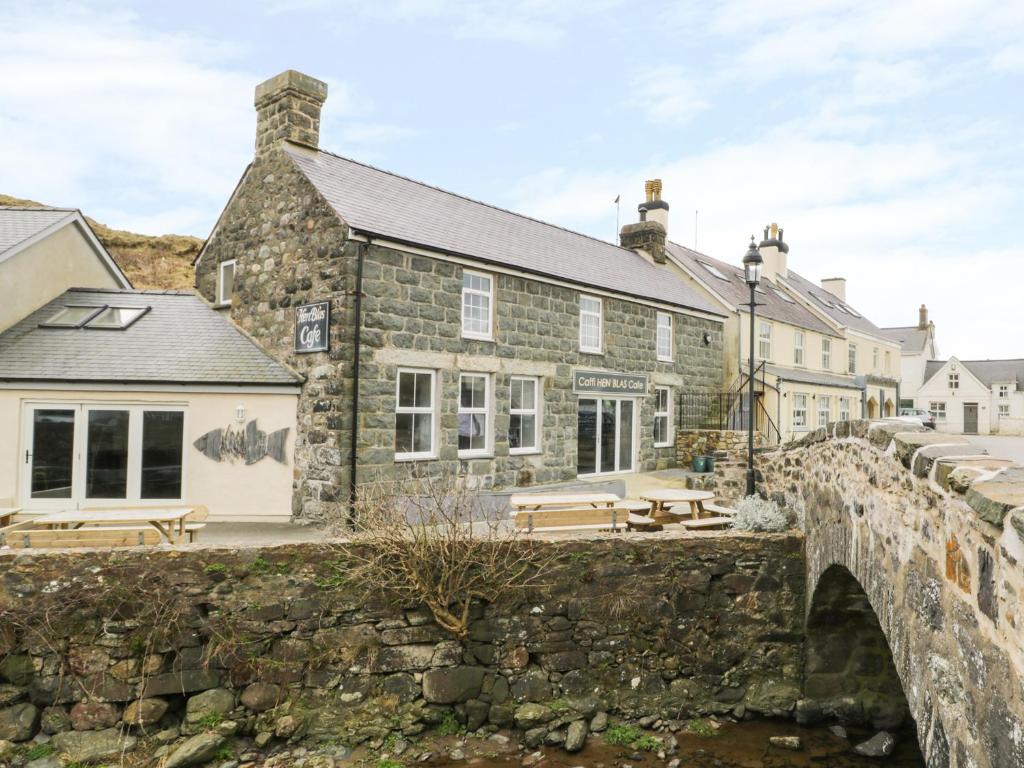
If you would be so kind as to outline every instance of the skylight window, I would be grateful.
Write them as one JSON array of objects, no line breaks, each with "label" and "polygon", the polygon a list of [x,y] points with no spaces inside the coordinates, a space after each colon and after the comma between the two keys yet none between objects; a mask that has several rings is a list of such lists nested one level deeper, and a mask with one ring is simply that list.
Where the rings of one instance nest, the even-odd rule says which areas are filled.
[{"label": "skylight window", "polygon": [[98,329],[111,329],[115,330],[127,328],[148,311],[150,307],[107,307],[99,314],[85,323],[85,328]]},{"label": "skylight window", "polygon": [[718,269],[714,266],[708,263],[701,261],[697,262],[706,270],[714,276],[722,280],[727,281],[730,279]]},{"label": "skylight window", "polygon": [[61,309],[49,319],[39,324],[44,327],[67,328],[79,328],[106,308],[102,306],[69,305]]},{"label": "skylight window", "polygon": [[783,291],[777,288],[772,288],[773,292],[780,298],[790,304],[795,304],[795,300]]}]

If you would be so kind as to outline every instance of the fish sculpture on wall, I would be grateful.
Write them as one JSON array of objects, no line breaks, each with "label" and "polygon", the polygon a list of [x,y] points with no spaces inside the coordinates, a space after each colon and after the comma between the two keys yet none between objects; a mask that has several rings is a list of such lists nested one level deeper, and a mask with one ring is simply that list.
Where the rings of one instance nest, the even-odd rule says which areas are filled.
[{"label": "fish sculpture on wall", "polygon": [[285,428],[269,433],[259,430],[256,420],[250,420],[244,428],[236,429],[231,427],[214,429],[199,437],[194,443],[194,447],[213,461],[232,461],[242,458],[246,465],[251,465],[268,456],[281,463],[286,463],[285,445],[289,429]]}]

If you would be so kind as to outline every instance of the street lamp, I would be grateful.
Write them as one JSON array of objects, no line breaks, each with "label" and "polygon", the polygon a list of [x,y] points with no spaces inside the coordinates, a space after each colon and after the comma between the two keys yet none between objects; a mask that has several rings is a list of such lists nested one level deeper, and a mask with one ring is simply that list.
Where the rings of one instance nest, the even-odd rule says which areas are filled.
[{"label": "street lamp", "polygon": [[754,380],[755,358],[755,290],[760,281],[763,260],[752,234],[750,245],[743,259],[745,280],[750,290],[749,312],[750,316],[749,381],[748,406],[748,450],[746,480],[746,495],[751,496],[755,494],[754,447],[754,410],[753,405],[755,393]]}]

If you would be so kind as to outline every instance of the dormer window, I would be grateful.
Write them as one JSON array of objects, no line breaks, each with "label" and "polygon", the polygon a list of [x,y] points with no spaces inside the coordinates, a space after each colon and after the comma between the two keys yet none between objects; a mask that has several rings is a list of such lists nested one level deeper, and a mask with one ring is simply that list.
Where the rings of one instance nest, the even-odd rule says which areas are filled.
[{"label": "dormer window", "polygon": [[233,287],[236,264],[236,260],[230,260],[219,263],[218,270],[217,301],[218,305],[225,306],[229,306],[232,302]]}]

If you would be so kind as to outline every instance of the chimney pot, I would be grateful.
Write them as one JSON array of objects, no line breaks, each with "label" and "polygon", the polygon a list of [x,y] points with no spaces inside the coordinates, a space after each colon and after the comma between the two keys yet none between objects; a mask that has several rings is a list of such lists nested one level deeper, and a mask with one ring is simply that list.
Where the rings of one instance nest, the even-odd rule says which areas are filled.
[{"label": "chimney pot", "polygon": [[254,100],[257,116],[256,155],[260,156],[286,141],[318,149],[321,108],[327,96],[327,84],[317,79],[294,70],[287,70],[257,85]]},{"label": "chimney pot", "polygon": [[646,201],[638,206],[640,222],[658,222],[667,236],[669,204],[661,199],[662,191],[662,179],[652,179],[645,182],[645,191]]}]

